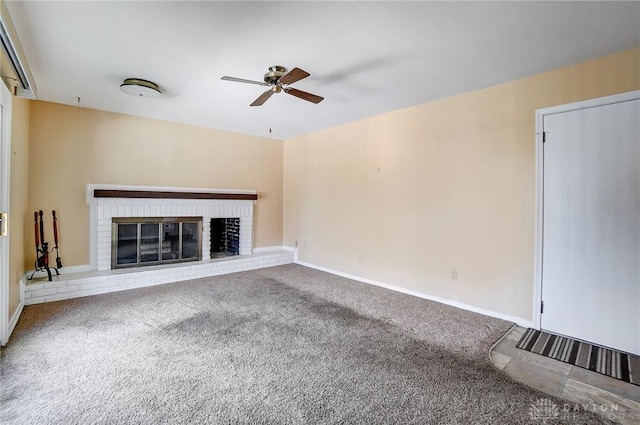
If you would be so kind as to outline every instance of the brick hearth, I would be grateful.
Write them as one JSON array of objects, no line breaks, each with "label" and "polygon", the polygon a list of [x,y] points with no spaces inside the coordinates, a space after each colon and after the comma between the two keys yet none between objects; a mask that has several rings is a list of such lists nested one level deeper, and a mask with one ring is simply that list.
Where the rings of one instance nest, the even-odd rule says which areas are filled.
[{"label": "brick hearth", "polygon": [[[34,304],[137,288],[292,263],[294,259],[292,252],[276,248],[256,253],[253,248],[253,208],[257,198],[256,191],[129,186],[97,185],[87,185],[87,201],[90,211],[90,271],[75,273],[64,273],[49,282],[43,277],[25,284],[25,304]],[[112,218],[117,217],[195,217],[202,217],[202,261],[111,270]],[[210,223],[212,218],[235,218],[240,218],[240,240],[239,255],[210,260]]]}]

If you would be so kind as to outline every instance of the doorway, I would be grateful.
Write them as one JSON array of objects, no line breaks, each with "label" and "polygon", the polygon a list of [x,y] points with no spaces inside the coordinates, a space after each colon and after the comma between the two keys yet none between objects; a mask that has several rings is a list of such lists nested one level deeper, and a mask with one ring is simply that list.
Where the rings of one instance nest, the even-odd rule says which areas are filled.
[{"label": "doorway", "polygon": [[640,355],[640,232],[640,92],[625,94],[538,111],[538,174],[539,192],[538,251],[536,297],[540,302],[536,323],[544,330]]},{"label": "doorway", "polygon": [[2,218],[0,224],[0,345],[4,346],[8,340],[9,336],[9,258],[9,226],[8,219],[9,207],[11,148],[11,95],[4,83],[0,83],[0,94],[0,211]]}]

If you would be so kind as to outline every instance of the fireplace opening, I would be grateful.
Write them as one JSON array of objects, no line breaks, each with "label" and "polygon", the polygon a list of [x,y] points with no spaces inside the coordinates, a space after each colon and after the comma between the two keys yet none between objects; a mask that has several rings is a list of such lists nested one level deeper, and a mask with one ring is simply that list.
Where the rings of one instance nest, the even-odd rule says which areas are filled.
[{"label": "fireplace opening", "polygon": [[240,218],[212,218],[210,224],[211,234],[210,254],[211,258],[219,258],[228,256],[239,255],[240,249]]},{"label": "fireplace opening", "polygon": [[112,218],[112,269],[153,265],[201,260],[202,256],[201,251],[202,217],[187,217],[143,218],[133,217],[135,218]]}]

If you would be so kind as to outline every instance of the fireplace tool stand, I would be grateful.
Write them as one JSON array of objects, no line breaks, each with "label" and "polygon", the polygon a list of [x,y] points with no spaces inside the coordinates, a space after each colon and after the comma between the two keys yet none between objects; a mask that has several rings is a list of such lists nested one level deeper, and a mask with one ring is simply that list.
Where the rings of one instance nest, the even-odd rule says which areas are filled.
[{"label": "fireplace tool stand", "polygon": [[[34,226],[36,253],[35,269],[28,280],[32,280],[36,272],[46,272],[49,281],[52,281],[52,274],[51,269],[55,270],[56,274],[60,276],[59,269],[63,267],[61,259],[59,255],[57,221],[55,209],[52,211],[53,219],[53,226],[55,247],[49,251],[49,243],[44,241],[44,228],[43,211],[42,210],[34,212]],[[49,254],[53,252],[54,248],[56,252],[56,267],[51,267],[49,264]]]}]

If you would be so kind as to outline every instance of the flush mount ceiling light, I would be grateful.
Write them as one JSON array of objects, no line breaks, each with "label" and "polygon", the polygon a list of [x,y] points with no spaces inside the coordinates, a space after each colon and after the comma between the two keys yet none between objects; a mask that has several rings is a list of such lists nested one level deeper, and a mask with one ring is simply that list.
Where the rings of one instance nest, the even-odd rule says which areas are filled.
[{"label": "flush mount ceiling light", "polygon": [[160,97],[162,93],[159,89],[157,84],[147,80],[135,78],[127,78],[120,86],[120,90],[125,93],[133,96],[144,97],[148,97],[155,98]]}]

